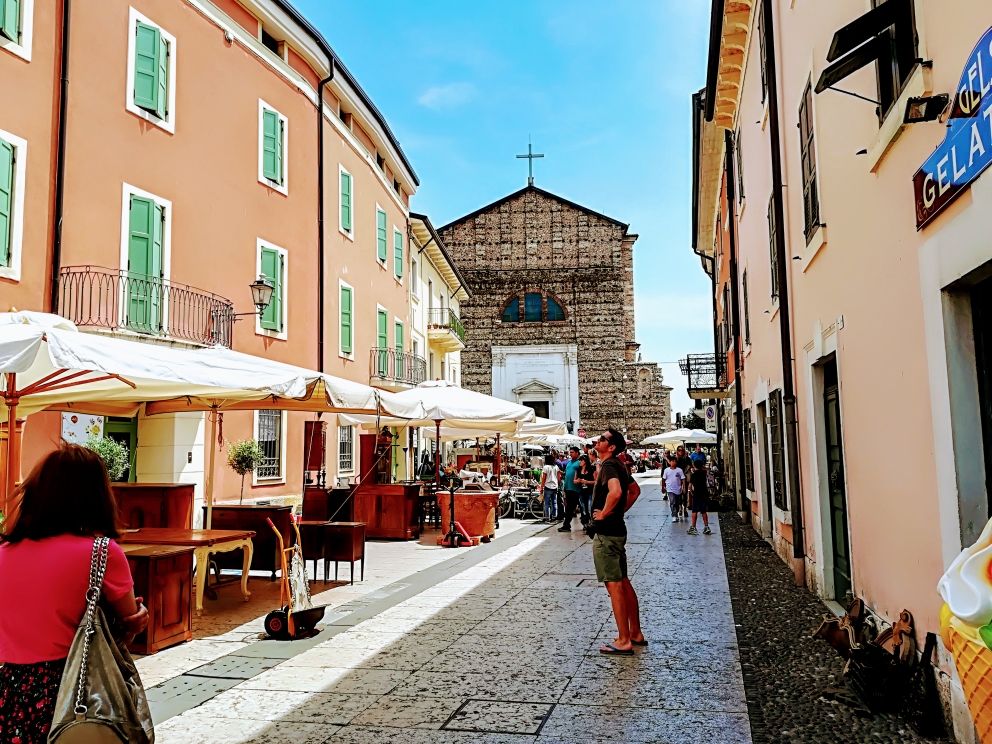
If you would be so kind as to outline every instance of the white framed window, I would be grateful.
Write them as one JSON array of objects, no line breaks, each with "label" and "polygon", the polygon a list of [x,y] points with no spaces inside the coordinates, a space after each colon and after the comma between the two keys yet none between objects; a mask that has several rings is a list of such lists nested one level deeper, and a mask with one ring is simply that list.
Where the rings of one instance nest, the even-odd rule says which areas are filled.
[{"label": "white framed window", "polygon": [[354,306],[355,300],[353,287],[339,279],[339,355],[350,360],[354,360]]},{"label": "white framed window", "polygon": [[258,182],[283,194],[288,196],[288,119],[274,108],[259,98],[258,107]]},{"label": "white framed window", "polygon": [[394,277],[398,282],[402,283],[404,271],[404,246],[403,233],[399,228],[393,225],[393,269]]},{"label": "white framed window", "polygon": [[127,67],[125,100],[126,110],[172,134],[175,134],[176,72],[176,39],[156,23],[133,8],[129,8]]},{"label": "white framed window", "polygon": [[354,224],[355,220],[354,197],[354,183],[352,174],[339,164],[339,230],[350,239],[354,241]]},{"label": "white framed window", "polygon": [[34,0],[0,0],[0,47],[29,62],[31,61],[32,52]]},{"label": "white framed window", "polygon": [[377,249],[376,256],[379,263],[385,266],[388,253],[388,244],[387,213],[376,203],[376,243]]},{"label": "white framed window", "polygon": [[338,426],[338,473],[353,473],[355,468],[354,457],[354,426]]},{"label": "white framed window", "polygon": [[287,308],[288,300],[288,251],[258,237],[256,244],[256,276],[264,275],[273,285],[273,291],[270,302],[263,313],[255,315],[255,334],[287,341],[288,336]]},{"label": "white framed window", "polygon": [[264,454],[264,458],[253,474],[252,485],[263,485],[273,483],[284,483],[286,468],[286,429],[287,417],[285,411],[273,410],[255,410],[254,415],[255,437],[258,441]]},{"label": "white framed window", "polygon": [[21,272],[21,259],[23,238],[27,148],[26,140],[0,129],[0,277],[19,281]]},{"label": "white framed window", "polygon": [[[419,299],[419,265],[417,259],[411,256],[411,270],[410,274],[411,288],[411,292],[414,298]],[[411,248],[411,255],[413,252]]]}]

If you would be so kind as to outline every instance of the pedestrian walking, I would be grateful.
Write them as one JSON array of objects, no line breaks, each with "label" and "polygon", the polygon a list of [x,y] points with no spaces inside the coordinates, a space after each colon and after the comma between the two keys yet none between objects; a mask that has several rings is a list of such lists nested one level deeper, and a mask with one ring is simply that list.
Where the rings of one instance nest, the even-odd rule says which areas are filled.
[{"label": "pedestrian walking", "polygon": [[580,498],[581,520],[585,531],[591,521],[593,487],[595,482],[596,473],[594,468],[588,455],[583,454],[579,459],[580,465],[580,472],[575,476],[575,481],[580,487]]},{"label": "pedestrian walking", "polygon": [[576,445],[569,448],[569,458],[565,463],[563,484],[564,496],[564,506],[563,523],[558,532],[570,532],[575,513],[580,501],[580,485],[575,482],[575,478],[581,467],[579,460],[579,449]]},{"label": "pedestrian walking", "polygon": [[688,456],[693,466],[697,461],[701,461],[704,465],[706,460],[706,455],[702,450],[701,445],[697,443],[695,446],[695,450]]},{"label": "pedestrian walking", "polygon": [[687,531],[688,535],[697,535],[697,515],[701,512],[704,525],[703,533],[709,535],[711,531],[708,522],[708,516],[707,512],[709,495],[707,473],[705,469],[705,460],[694,460],[692,472],[689,479],[689,491],[692,514],[691,525]]},{"label": "pedestrian walking", "polygon": [[691,472],[691,461],[688,456],[684,445],[679,445],[676,449],[676,466],[681,469],[686,476]]},{"label": "pedestrian walking", "polygon": [[128,642],[147,627],[148,611],[133,592],[133,581],[124,552],[114,540],[119,536],[118,509],[104,464],[97,454],[79,445],[68,444],[46,456],[15,491],[12,501],[21,505],[8,524],[9,531],[0,543],[0,741],[24,744],[44,744],[53,721],[56,702],[69,650],[86,609],[95,537],[110,537],[101,597],[109,603],[108,621],[118,621]]},{"label": "pedestrian walking", "polygon": [[546,522],[553,522],[557,520],[557,508],[559,477],[559,472],[553,454],[547,454],[545,457],[545,463],[541,472],[541,487],[543,495],[544,516]]},{"label": "pedestrian walking", "polygon": [[683,500],[683,495],[685,491],[685,473],[677,464],[677,460],[674,456],[669,458],[669,464],[664,471],[662,477],[664,484],[666,494],[670,503],[672,518],[673,522],[677,522],[681,520],[680,510]]},{"label": "pedestrian walking", "polygon": [[601,647],[599,652],[605,655],[633,655],[633,647],[647,645],[640,627],[638,599],[629,579],[625,547],[627,535],[624,513],[632,507],[640,493],[640,489],[625,466],[615,457],[627,447],[624,436],[614,429],[610,429],[597,440],[596,447],[602,459],[602,465],[594,486],[593,503],[593,557],[598,580],[604,583],[609,594],[619,635],[612,643]]}]

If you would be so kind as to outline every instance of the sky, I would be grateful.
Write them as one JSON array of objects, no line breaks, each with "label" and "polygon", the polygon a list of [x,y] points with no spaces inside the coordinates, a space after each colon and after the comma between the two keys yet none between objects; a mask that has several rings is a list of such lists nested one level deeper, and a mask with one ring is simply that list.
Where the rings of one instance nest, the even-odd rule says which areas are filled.
[{"label": "sky", "polygon": [[493,3],[410,0],[294,0],[299,10],[319,29],[386,118],[422,182],[411,204],[440,226],[527,185],[527,161],[514,157],[527,152],[528,137],[544,158],[534,161],[535,185],[630,225],[630,232],[638,234],[634,258],[636,333],[644,360],[662,363],[666,385],[672,386],[672,410],[685,412],[691,405],[676,361],[687,353],[712,351],[710,284],[691,248],[691,94],[704,85],[709,4],[703,0],[617,0],[607,3],[584,0],[503,0]]}]

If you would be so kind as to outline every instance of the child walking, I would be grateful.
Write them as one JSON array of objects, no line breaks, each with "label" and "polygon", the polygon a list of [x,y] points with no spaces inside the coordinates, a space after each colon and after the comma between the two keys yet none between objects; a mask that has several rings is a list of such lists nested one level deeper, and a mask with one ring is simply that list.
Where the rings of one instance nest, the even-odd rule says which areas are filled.
[{"label": "child walking", "polygon": [[708,495],[707,474],[705,470],[705,461],[696,459],[693,463],[693,469],[689,479],[689,490],[691,501],[692,518],[691,525],[686,534],[698,535],[696,527],[697,515],[701,512],[704,525],[703,534],[712,534],[708,521],[707,509],[708,505]]},{"label": "child walking", "polygon": [[665,486],[665,490],[671,507],[672,521],[677,522],[682,519],[679,512],[685,489],[685,475],[683,470],[676,465],[676,461],[674,457],[669,457],[669,466],[663,471],[663,479]]}]

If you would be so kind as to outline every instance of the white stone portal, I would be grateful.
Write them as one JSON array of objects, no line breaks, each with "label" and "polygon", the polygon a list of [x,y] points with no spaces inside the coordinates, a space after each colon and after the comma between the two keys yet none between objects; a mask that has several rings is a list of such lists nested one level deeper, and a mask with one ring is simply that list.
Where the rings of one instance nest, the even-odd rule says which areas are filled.
[{"label": "white stone portal", "polygon": [[[574,421],[573,431],[580,429],[577,346],[573,344],[553,344],[555,345],[492,346],[492,396],[522,404],[533,404],[536,409],[547,408],[547,416],[552,419],[565,422]],[[538,409],[538,415],[544,414]]]}]

